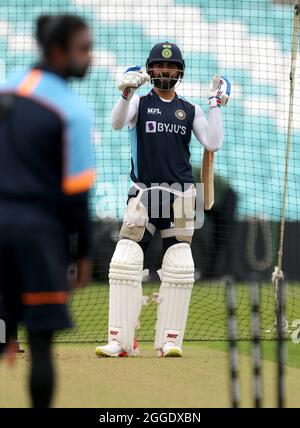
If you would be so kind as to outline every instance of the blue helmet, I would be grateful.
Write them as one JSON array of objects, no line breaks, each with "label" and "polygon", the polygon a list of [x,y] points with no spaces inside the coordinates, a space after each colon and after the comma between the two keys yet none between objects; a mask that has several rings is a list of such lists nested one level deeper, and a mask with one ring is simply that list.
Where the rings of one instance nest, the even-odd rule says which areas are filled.
[{"label": "blue helmet", "polygon": [[148,58],[146,62],[146,68],[147,72],[150,76],[152,81],[155,85],[159,87],[158,79],[153,79],[151,71],[151,64],[159,62],[167,62],[174,63],[178,65],[180,70],[180,77],[177,79],[171,79],[176,81],[171,85],[174,86],[177,81],[183,78],[185,66],[185,62],[182,57],[182,54],[178,46],[175,44],[167,42],[163,43],[159,43],[154,46],[151,50]]}]

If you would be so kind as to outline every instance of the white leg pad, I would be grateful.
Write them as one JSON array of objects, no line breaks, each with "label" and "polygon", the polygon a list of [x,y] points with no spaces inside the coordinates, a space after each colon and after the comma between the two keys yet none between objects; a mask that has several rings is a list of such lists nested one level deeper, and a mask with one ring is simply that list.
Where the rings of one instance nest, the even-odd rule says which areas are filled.
[{"label": "white leg pad", "polygon": [[143,261],[144,257],[142,248],[136,242],[126,239],[121,239],[117,245],[110,264],[109,275],[109,283],[110,287],[109,300],[109,329],[108,336],[109,342],[113,340],[118,340],[122,346],[123,350],[127,352],[133,348],[135,332],[142,305],[142,289],[143,267]]},{"label": "white leg pad", "polygon": [[194,264],[190,246],[186,243],[180,243],[169,247],[164,256],[162,267],[160,273],[162,281],[159,294],[155,341],[155,349],[160,350],[165,342],[172,342],[181,348],[183,340],[187,320],[190,301],[194,280]]}]

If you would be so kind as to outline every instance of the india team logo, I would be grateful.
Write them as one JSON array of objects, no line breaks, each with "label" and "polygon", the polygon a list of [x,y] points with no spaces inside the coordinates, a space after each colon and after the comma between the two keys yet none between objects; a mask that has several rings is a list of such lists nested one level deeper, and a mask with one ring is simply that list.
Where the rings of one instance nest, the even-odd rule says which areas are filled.
[{"label": "india team logo", "polygon": [[175,115],[177,119],[182,120],[184,120],[186,118],[186,114],[185,111],[184,111],[180,109],[179,109],[175,111]]},{"label": "india team logo", "polygon": [[169,59],[172,55],[172,53],[171,49],[167,48],[165,48],[162,50],[162,54],[163,58]]},{"label": "india team logo", "polygon": [[156,121],[146,121],[146,133],[155,133],[156,131],[157,124]]}]

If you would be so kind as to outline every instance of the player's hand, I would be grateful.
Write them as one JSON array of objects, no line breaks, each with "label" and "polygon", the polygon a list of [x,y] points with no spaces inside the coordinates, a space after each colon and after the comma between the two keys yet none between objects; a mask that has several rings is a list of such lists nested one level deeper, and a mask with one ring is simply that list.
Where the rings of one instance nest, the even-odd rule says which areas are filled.
[{"label": "player's hand", "polygon": [[130,100],[137,88],[149,81],[150,81],[150,77],[141,66],[132,66],[127,68],[122,77],[118,85],[118,89],[123,93],[122,95],[126,100]]},{"label": "player's hand", "polygon": [[70,274],[69,272],[69,277],[70,285],[73,290],[83,288],[88,285],[91,279],[92,265],[90,259],[86,258],[82,258],[77,260],[75,265],[73,266],[73,270]]},{"label": "player's hand", "polygon": [[228,103],[231,90],[231,86],[229,81],[226,77],[222,76],[215,75],[212,80],[211,84],[210,85],[209,96],[208,96],[210,108],[211,107],[221,106],[220,105],[224,106]]}]

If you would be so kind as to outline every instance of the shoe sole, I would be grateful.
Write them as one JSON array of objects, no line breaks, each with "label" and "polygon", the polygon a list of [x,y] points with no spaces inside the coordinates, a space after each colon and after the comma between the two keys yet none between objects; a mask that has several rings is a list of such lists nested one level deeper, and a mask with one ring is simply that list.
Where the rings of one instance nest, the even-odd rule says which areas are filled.
[{"label": "shoe sole", "polygon": [[176,349],[170,349],[167,353],[163,354],[162,357],[167,358],[175,358],[182,357],[182,353]]},{"label": "shoe sole", "polygon": [[128,357],[137,357],[139,354],[139,350],[137,349],[133,351],[128,353]]},{"label": "shoe sole", "polygon": [[97,357],[102,358],[118,358],[136,357],[139,353],[138,349],[129,354],[126,352],[122,352],[118,354],[109,354],[101,350],[96,350],[95,353]]},{"label": "shoe sole", "polygon": [[95,353],[97,357],[102,358],[114,358],[119,357],[119,354],[108,354],[103,351],[99,350],[98,349]]}]

